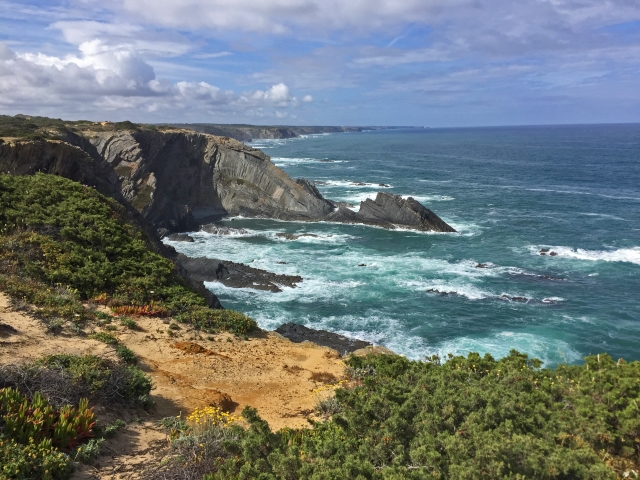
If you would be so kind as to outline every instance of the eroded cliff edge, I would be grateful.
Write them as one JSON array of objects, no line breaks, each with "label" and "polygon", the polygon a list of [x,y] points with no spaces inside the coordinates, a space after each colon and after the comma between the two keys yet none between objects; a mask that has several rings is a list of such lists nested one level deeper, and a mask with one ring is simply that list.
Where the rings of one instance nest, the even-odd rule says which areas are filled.
[{"label": "eroded cliff edge", "polygon": [[[208,297],[212,306],[220,306],[217,298],[203,288],[200,275],[212,276],[215,272],[190,272],[174,250],[161,242],[160,237],[167,233],[200,229],[202,225],[225,217],[238,215],[296,221],[323,221],[364,224],[386,228],[400,227],[425,231],[452,232],[456,231],[435,214],[411,198],[404,199],[396,195],[380,192],[375,199],[362,202],[357,213],[344,205],[324,198],[312,183],[303,179],[294,180],[273,164],[267,154],[229,138],[177,129],[162,130],[128,124],[114,128],[114,124],[85,124],[81,128],[61,126],[45,131],[45,138],[0,138],[0,172],[18,175],[26,175],[41,172],[59,175],[92,187],[122,203],[127,209],[132,220],[146,231],[153,246],[157,251],[174,260],[179,271],[192,286]],[[227,281],[231,286],[259,283],[276,292],[275,285],[302,280],[271,278],[269,272],[237,267]]]},{"label": "eroded cliff edge", "polygon": [[295,181],[273,164],[266,154],[233,139],[179,129],[130,128],[114,129],[98,124],[86,129],[60,129],[52,140],[11,140],[0,145],[0,169],[14,173],[41,171],[58,174],[95,187],[104,194],[125,199],[157,230],[176,231],[195,230],[201,225],[226,216],[245,216],[297,221],[325,221],[368,224],[388,228],[403,227],[418,230],[445,232],[456,231],[435,214],[414,200],[380,192],[375,200],[367,199],[357,212],[324,198],[313,184],[303,179]]}]

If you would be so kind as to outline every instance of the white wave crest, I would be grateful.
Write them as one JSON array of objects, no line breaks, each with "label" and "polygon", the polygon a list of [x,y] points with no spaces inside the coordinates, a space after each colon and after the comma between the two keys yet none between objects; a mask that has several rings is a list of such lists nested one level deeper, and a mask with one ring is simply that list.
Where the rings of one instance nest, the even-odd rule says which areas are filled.
[{"label": "white wave crest", "polygon": [[471,300],[479,300],[497,296],[490,292],[478,288],[469,284],[455,284],[443,282],[441,283],[407,282],[409,286],[412,283],[420,285],[421,289],[434,293],[444,295],[455,295],[464,297]]},{"label": "white wave crest", "polygon": [[383,183],[375,183],[361,182],[342,180],[329,180],[322,182],[322,184],[317,186],[334,187],[357,188],[372,188],[370,187],[379,188],[392,188],[392,185],[387,184]]},{"label": "white wave crest", "polygon": [[[631,263],[640,265],[640,247],[624,248],[613,250],[588,250],[579,248],[575,249],[568,247],[559,246],[555,247],[545,247],[551,251],[556,253],[557,257],[591,261],[622,262]],[[536,254],[539,254],[541,247],[531,247],[529,250]]]},{"label": "white wave crest", "polygon": [[406,199],[411,197],[420,203],[425,203],[437,201],[451,201],[455,199],[454,197],[442,195],[402,195],[402,198]]}]

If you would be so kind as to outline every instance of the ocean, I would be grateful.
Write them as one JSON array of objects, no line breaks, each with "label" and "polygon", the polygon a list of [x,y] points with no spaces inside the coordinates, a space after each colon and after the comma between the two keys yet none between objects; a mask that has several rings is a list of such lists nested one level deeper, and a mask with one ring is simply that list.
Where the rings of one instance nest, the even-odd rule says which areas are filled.
[{"label": "ocean", "polygon": [[[274,163],[294,178],[303,177],[314,182],[325,197],[358,205],[381,190],[415,198],[459,231],[455,234],[427,233],[328,223],[301,223],[239,218],[225,220],[225,225],[247,229],[248,234],[224,237],[193,231],[194,243],[167,242],[188,256],[208,256],[246,263],[273,272],[302,276],[305,281],[280,293],[227,288],[217,283],[207,283],[225,307],[238,310],[254,318],[263,329],[274,329],[288,321],[371,341],[415,360],[435,354],[489,353],[498,359],[514,348],[544,361],[546,366],[580,362],[584,356],[604,352],[630,360],[640,360],[640,125],[592,125],[453,129],[406,129],[309,136],[290,140],[256,140],[252,145],[270,154]],[[315,234],[291,241],[275,235],[282,232]],[[543,248],[557,255],[539,255]]]}]

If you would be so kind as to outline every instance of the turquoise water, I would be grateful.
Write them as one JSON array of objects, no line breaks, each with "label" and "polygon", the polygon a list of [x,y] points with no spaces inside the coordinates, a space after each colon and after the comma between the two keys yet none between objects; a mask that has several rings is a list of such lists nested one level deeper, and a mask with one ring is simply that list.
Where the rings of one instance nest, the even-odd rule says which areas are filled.
[{"label": "turquoise water", "polygon": [[[301,275],[305,280],[296,288],[277,293],[226,288],[216,283],[207,284],[225,306],[253,316],[263,328],[271,329],[290,321],[373,341],[414,359],[433,354],[487,352],[499,358],[514,348],[544,360],[548,366],[560,362],[576,362],[589,353],[609,352],[614,358],[640,359],[640,125],[619,125],[383,131],[313,136],[285,141],[258,141],[253,145],[266,151],[291,177],[313,180],[327,198],[355,203],[380,191],[380,182],[389,185],[384,190],[418,199],[460,232],[456,234],[433,234],[323,223],[311,224],[237,218],[224,223],[249,230],[249,234],[224,238],[196,231],[194,244],[172,243],[179,250],[194,257],[205,255],[246,263],[275,272]],[[278,232],[317,234],[291,241],[275,237]],[[539,256],[540,248],[551,248],[558,256]],[[349,182],[369,183],[356,187]],[[489,268],[476,268],[480,262]]]}]

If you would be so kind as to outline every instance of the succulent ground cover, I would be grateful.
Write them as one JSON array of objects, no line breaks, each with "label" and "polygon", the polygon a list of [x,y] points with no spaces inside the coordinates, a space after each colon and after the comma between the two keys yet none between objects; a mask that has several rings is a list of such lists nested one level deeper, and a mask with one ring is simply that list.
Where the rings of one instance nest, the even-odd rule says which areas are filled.
[{"label": "succulent ground cover", "polygon": [[256,327],[255,322],[239,312],[211,309],[200,295],[188,288],[176,273],[172,262],[151,250],[143,233],[129,222],[123,207],[113,200],[102,196],[93,189],[57,176],[37,174],[33,176],[0,176],[0,289],[19,301],[37,306],[37,313],[52,330],[60,329],[65,323],[77,329],[87,320],[96,319],[92,311],[83,307],[83,302],[92,299],[108,305],[122,314],[171,316],[177,320],[211,332],[224,330],[243,335]]},{"label": "succulent ground cover", "polygon": [[149,378],[136,366],[124,365],[90,355],[80,356],[61,354],[44,357],[25,365],[0,365],[0,479],[26,479],[35,478],[49,480],[70,478],[73,461],[91,462],[98,454],[100,443],[106,438],[113,435],[124,425],[120,422],[101,428],[96,425],[96,417],[90,405],[118,403],[125,407],[148,405],[148,396],[152,386]]}]

